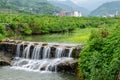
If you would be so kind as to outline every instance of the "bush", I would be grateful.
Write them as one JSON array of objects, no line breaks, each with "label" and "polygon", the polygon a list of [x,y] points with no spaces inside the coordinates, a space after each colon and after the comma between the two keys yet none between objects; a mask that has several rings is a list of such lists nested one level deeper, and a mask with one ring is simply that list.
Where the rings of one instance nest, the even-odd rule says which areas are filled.
[{"label": "bush", "polygon": [[0,24],[0,34],[4,34],[5,32],[5,28],[4,24]]},{"label": "bush", "polygon": [[31,35],[32,34],[32,30],[29,28],[27,24],[26,25],[25,24],[21,30],[22,34],[27,35]]},{"label": "bush", "polygon": [[4,37],[1,33],[0,35],[0,39],[1,41]]},{"label": "bush", "polygon": [[[80,72],[81,70],[83,74],[85,79],[88,80],[116,80],[118,79],[118,75],[120,72],[120,67],[119,69],[120,63],[120,28],[117,28],[116,30],[107,37],[108,36],[104,37],[103,35],[103,32],[105,32],[105,30],[93,32],[92,33],[88,46],[80,53],[79,66]],[[107,34],[107,31],[106,32]]]}]

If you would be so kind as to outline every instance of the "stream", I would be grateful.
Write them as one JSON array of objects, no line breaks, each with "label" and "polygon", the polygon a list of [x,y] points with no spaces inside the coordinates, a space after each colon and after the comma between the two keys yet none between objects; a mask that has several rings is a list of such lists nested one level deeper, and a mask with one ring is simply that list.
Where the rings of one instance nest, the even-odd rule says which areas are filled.
[{"label": "stream", "polygon": [[18,70],[14,69],[13,69],[9,67],[0,67],[0,80],[77,80],[75,76],[76,75],[70,74],[59,73],[51,72],[34,72],[30,71],[20,70],[16,69]]},{"label": "stream", "polygon": [[[48,44],[46,45],[42,48],[43,43],[39,43],[35,45],[33,49],[32,50],[31,48],[31,47],[34,43],[35,42],[30,42],[23,50],[22,52],[21,49],[22,46],[24,44],[22,43],[17,44],[16,53],[16,57],[18,57],[14,59],[12,64],[14,64],[10,67],[0,67],[0,80],[77,80],[77,78],[75,74],[67,73],[58,72],[57,73],[59,64],[65,64],[70,62],[74,60],[73,59],[71,55],[73,50],[72,47],[68,48],[67,49],[67,53],[65,48],[66,47],[62,45],[62,48],[61,46],[57,46],[53,54],[52,50],[51,52],[52,48],[52,45],[56,45],[54,44]],[[65,44],[63,45],[68,45],[66,44]],[[31,53],[31,50],[33,51]]]}]

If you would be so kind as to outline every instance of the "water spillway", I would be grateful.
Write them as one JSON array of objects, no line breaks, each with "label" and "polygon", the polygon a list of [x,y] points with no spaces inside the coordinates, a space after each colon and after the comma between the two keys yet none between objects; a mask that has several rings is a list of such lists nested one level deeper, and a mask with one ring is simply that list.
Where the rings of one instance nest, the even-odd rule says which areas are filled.
[{"label": "water spillway", "polygon": [[[79,47],[78,49],[78,45],[74,44],[69,44],[53,43],[36,42],[17,41],[8,40],[10,41],[6,41],[2,42],[2,47],[3,45],[6,49],[2,49],[5,51],[7,49],[8,51],[7,52],[11,51],[16,52],[12,54],[14,54],[14,60],[12,62],[12,68],[19,69],[27,70],[32,71],[51,71],[55,72],[62,71],[73,71],[73,73],[77,65],[77,61],[74,60],[74,54],[80,54],[75,52],[80,52],[81,48]],[[12,45],[13,49],[11,49],[10,45],[11,47]],[[14,44],[14,47],[13,46]]]}]

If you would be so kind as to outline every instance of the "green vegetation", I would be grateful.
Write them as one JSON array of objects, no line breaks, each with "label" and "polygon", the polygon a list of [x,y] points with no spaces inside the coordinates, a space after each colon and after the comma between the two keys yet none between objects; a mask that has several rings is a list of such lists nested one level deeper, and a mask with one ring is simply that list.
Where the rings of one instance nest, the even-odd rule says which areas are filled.
[{"label": "green vegetation", "polygon": [[4,36],[5,32],[5,26],[2,24],[0,24],[0,40],[4,38],[5,34]]},{"label": "green vegetation", "polygon": [[[116,80],[120,70],[119,69],[120,63],[119,58],[120,48],[120,36],[119,38],[120,32],[120,28],[118,27],[120,24],[118,23],[119,17],[115,17],[111,18],[110,17],[106,18],[98,17],[67,17],[39,15],[33,15],[15,14],[0,14],[0,39],[4,38],[4,37],[23,36],[30,35],[28,36],[37,35],[41,35],[39,39],[42,37],[43,37],[41,41],[46,41],[48,37],[50,40],[50,42],[56,42],[81,43],[85,43],[85,49],[81,52],[80,57],[79,68],[83,76],[86,80],[102,80],[100,79],[107,80]],[[46,35],[45,38],[42,34]],[[29,39],[25,39],[27,40],[31,40],[30,37]],[[86,44],[86,41],[88,41],[88,44]],[[38,39],[38,38],[39,37],[35,38],[33,39]],[[57,33],[61,33],[62,34],[59,34]],[[55,33],[56,33],[56,34],[52,34]],[[92,29],[92,33],[91,31]]]},{"label": "green vegetation", "polygon": [[24,14],[22,13],[27,14],[54,14],[52,13],[57,12],[61,9],[55,7],[51,4],[48,2],[46,1],[48,0],[0,0],[0,13],[12,13],[16,14],[14,13]]},{"label": "green vegetation", "polygon": [[120,12],[120,7],[119,9],[120,5],[120,1],[111,1],[113,2],[104,3],[104,4],[100,6],[96,9],[93,11],[92,11],[90,15],[93,16],[102,16],[105,15],[103,16],[108,15],[114,14],[115,16],[116,12]]},{"label": "green vegetation", "polygon": [[102,25],[101,29],[100,27],[100,30],[94,31],[93,30],[89,40],[88,44],[84,50],[80,53],[79,66],[80,72],[83,73],[83,76],[85,80],[117,80],[118,78],[118,76],[120,72],[120,67],[119,69],[120,63],[120,27],[118,27],[119,23],[118,25],[114,25],[112,29],[106,29],[109,27],[105,25]]},{"label": "green vegetation", "polygon": [[13,36],[13,39],[19,39],[27,41],[35,41],[39,42],[37,41],[42,42],[53,42],[56,43],[54,42],[59,43],[57,42],[64,43],[73,43],[77,44],[75,43],[79,44],[83,43],[81,44],[86,44],[89,39],[91,31],[91,30],[95,30],[98,28],[86,28],[82,29],[78,28],[72,31],[72,32],[58,33],[53,34],[49,33],[51,34],[38,35],[24,36],[14,38]]},{"label": "green vegetation", "polygon": [[[18,37],[20,36],[31,35],[40,35],[42,36],[38,37],[44,39],[40,41],[45,41],[49,42],[53,41],[58,42],[65,42],[80,43],[86,43],[89,38],[91,30],[93,29],[93,30],[98,28],[102,25],[113,26],[117,25],[118,18],[111,18],[93,17],[64,17],[56,16],[38,15],[34,15],[16,14],[0,14],[0,26],[2,26],[0,30],[1,38],[8,37],[14,37],[15,40],[16,36]],[[60,34],[56,34],[50,35],[53,33],[62,33]],[[41,34],[47,34],[44,37]],[[31,40],[30,37],[29,39],[25,39],[27,40]],[[48,38],[43,38],[46,36]],[[110,28],[112,28],[111,26]],[[54,39],[56,40],[53,40]]]},{"label": "green vegetation", "polygon": [[66,17],[52,16],[36,15],[26,15],[16,14],[18,15],[14,14],[0,14],[0,24],[4,25],[5,28],[6,26],[6,35],[9,36],[13,36],[13,34],[17,35],[19,34],[24,35],[39,34],[54,33],[69,32],[76,29],[77,28],[82,28],[80,29],[87,28],[96,28],[103,24],[113,25],[117,20],[117,18],[101,18],[87,17],[89,18],[85,17],[80,17],[82,18],[76,17]]},{"label": "green vegetation", "polygon": [[23,14],[45,14],[54,15],[52,14],[57,13],[61,11],[61,10],[74,11],[79,11],[86,15],[90,12],[86,9],[82,7],[77,6],[76,4],[71,1],[67,0],[65,1],[61,1],[53,0],[55,1],[43,0],[0,0],[0,13],[12,13],[16,14],[14,13],[18,14],[16,13]]}]

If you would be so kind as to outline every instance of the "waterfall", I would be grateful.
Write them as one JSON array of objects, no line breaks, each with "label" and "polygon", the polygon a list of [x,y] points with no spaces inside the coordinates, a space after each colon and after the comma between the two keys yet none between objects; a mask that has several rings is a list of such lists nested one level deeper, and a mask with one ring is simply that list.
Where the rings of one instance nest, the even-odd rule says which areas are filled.
[{"label": "waterfall", "polygon": [[30,48],[32,44],[31,43],[29,44],[28,45],[24,50],[23,53],[23,57],[28,59],[30,55]]},{"label": "waterfall", "polygon": [[60,58],[64,56],[63,55],[65,49],[60,47],[57,47],[55,52],[55,56],[56,58]]},{"label": "waterfall", "polygon": [[44,46],[43,53],[43,59],[50,58],[50,54],[51,48],[48,46]]},{"label": "waterfall", "polygon": [[34,47],[32,54],[32,59],[40,59],[41,55],[40,54],[42,46],[43,45],[38,45]]},{"label": "waterfall", "polygon": [[73,48],[70,48],[69,51],[68,57],[72,57],[72,54]]},{"label": "waterfall", "polygon": [[20,43],[17,45],[16,53],[16,57],[19,57],[20,55],[20,48],[23,43],[24,42]]},{"label": "waterfall", "polygon": [[50,64],[46,66],[45,70],[48,71],[53,71],[53,69],[56,73],[57,71],[57,65],[61,60],[62,59],[58,58],[54,60],[49,63]]},{"label": "waterfall", "polygon": [[18,69],[22,69],[32,71],[53,71],[57,72],[58,66],[60,64],[71,61],[72,59],[73,61],[72,54],[73,49],[72,47],[70,48],[65,48],[65,46],[60,46],[54,47],[54,46],[50,44],[50,45],[48,44],[43,46],[43,43],[39,43],[35,44],[31,42],[31,43],[25,45],[23,51],[20,51],[21,45],[24,43],[19,43],[17,46],[16,50],[16,54],[17,58],[15,58],[13,62],[13,66],[12,68]]}]

